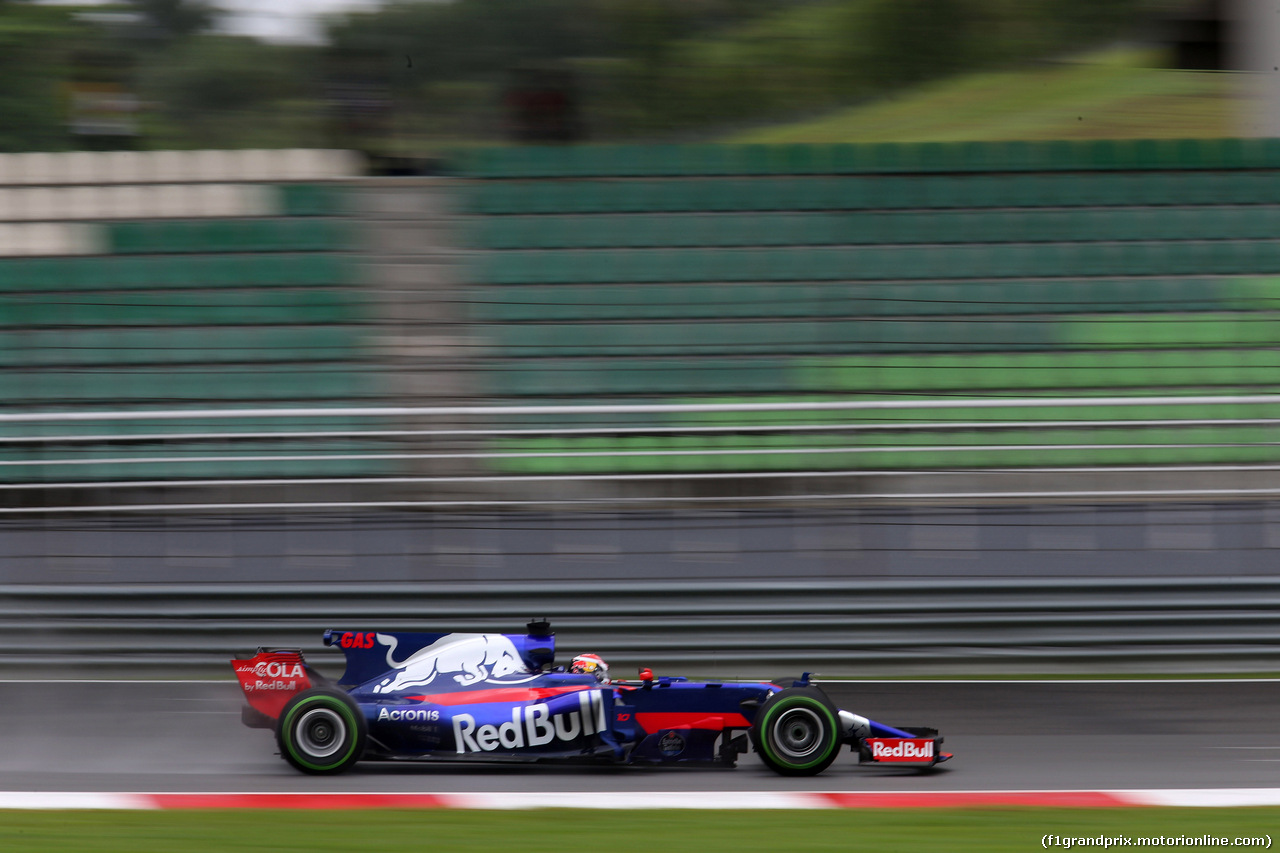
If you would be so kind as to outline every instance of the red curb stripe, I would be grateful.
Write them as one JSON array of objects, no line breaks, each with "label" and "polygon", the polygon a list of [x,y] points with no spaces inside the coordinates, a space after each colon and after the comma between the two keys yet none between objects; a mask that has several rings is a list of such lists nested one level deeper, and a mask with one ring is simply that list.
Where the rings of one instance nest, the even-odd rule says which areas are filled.
[{"label": "red curb stripe", "polygon": [[284,809],[288,810],[437,809],[606,808],[611,809],[696,808],[778,808],[787,809],[878,808],[882,809],[1039,807],[1064,808],[1280,806],[1280,787],[1264,788],[1115,790],[1107,791],[853,791],[835,792],[765,791],[711,794],[712,803],[696,792],[546,792],[541,794],[507,793],[242,793],[0,792],[0,809]]},{"label": "red curb stripe", "polygon": [[825,799],[831,807],[842,808],[960,808],[1013,806],[1087,808],[1101,808],[1133,806],[1133,802],[1113,793],[1097,791],[977,791],[973,792],[824,792],[812,795]]},{"label": "red curb stripe", "polygon": [[[1120,792],[1082,791],[953,791],[948,792],[794,792],[782,795],[793,801],[797,798],[809,800],[817,808],[881,808],[886,809],[1012,807],[1104,808],[1129,807],[1142,804]],[[469,808],[466,798],[448,794],[308,794],[298,793],[262,794],[156,794],[147,796],[155,809],[317,809],[338,810],[383,809]],[[565,807],[589,795],[565,794]],[[500,802],[502,794],[488,794],[485,798]],[[627,808],[626,802],[618,802],[616,807]]]},{"label": "red curb stripe", "polygon": [[158,794],[150,795],[154,808],[165,809],[320,809],[329,810],[445,808],[449,805],[445,795],[427,794],[310,794],[291,793],[269,794],[196,794]]}]

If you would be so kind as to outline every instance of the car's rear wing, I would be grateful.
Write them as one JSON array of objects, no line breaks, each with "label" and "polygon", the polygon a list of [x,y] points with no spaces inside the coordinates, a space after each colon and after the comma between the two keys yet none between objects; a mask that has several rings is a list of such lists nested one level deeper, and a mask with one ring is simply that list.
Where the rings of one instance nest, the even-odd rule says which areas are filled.
[{"label": "car's rear wing", "polygon": [[266,649],[260,647],[252,658],[246,660],[236,659],[230,660],[249,705],[242,717],[245,724],[254,727],[269,727],[280,715],[284,707],[294,695],[324,680],[307,666],[300,649]]}]

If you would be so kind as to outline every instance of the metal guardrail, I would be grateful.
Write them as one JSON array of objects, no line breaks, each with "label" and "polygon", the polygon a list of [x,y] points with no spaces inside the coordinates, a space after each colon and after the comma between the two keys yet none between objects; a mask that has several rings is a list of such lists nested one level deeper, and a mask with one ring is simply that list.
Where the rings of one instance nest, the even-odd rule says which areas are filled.
[{"label": "metal guardrail", "polygon": [[1280,666],[1280,578],[1199,578],[1191,579],[992,580],[621,583],[408,584],[0,586],[0,616],[6,627],[0,674],[6,677],[227,676],[226,659],[261,645],[301,647],[322,671],[341,669],[341,659],[319,642],[323,628],[518,632],[530,617],[551,618],[562,656],[588,650],[603,654],[622,675],[639,665],[712,676],[758,676],[809,670],[828,676],[1029,671],[1264,670]]}]

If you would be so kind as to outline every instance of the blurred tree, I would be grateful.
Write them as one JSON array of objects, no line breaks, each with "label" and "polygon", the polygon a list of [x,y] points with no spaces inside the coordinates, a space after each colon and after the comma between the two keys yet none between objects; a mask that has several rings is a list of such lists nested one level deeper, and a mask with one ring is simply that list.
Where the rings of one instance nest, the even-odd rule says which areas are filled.
[{"label": "blurred tree", "polygon": [[152,147],[265,147],[321,144],[317,52],[310,47],[271,45],[244,36],[196,35],[165,48],[139,71],[139,87],[144,100],[152,105],[149,129]]},{"label": "blurred tree", "polygon": [[[684,78],[676,53],[682,40],[746,22],[775,7],[771,0],[458,0],[452,3],[392,3],[376,11],[347,14],[328,29],[334,55],[379,52],[386,56],[388,69],[404,68],[411,56],[413,74],[390,74],[395,111],[402,114],[432,107],[436,121],[448,123],[437,112],[447,91],[455,91],[462,81],[488,91],[482,102],[497,105],[522,72],[573,76],[583,97],[599,106],[592,113],[606,117],[607,130],[631,133],[660,131],[670,126],[672,112],[678,110]],[[503,122],[489,122],[490,133],[506,128]],[[473,102],[473,112],[483,111]]]},{"label": "blurred tree", "polygon": [[849,35],[867,48],[859,56],[864,75],[882,89],[888,90],[956,72],[972,65],[972,57],[981,51],[973,42],[972,25],[980,13],[976,3],[963,0],[870,0],[858,31]]},{"label": "blurred tree", "polygon": [[1135,24],[1167,11],[1172,4],[1155,0],[1044,0],[1038,5],[1045,21],[1057,31],[1064,47],[1110,41],[1131,33]]},{"label": "blurred tree", "polygon": [[[720,132],[727,124],[768,121],[853,103],[942,76],[1076,51],[1120,38],[1166,0],[586,0],[393,0],[371,11],[347,13],[330,21],[326,48],[274,46],[208,32],[217,17],[213,0],[119,0],[105,12],[0,0],[0,149],[68,147],[66,95],[74,56],[113,56],[105,81],[143,100],[145,146],[328,144],[343,137],[375,148],[380,138],[408,148],[430,139],[495,139],[511,131],[512,91],[544,98],[547,79],[571,81],[574,109],[591,138],[658,138]],[[138,16],[129,24],[90,23],[127,10]]]},{"label": "blurred tree", "polygon": [[64,84],[69,50],[79,30],[66,9],[0,1],[0,151],[57,150],[68,147]]},{"label": "blurred tree", "polygon": [[517,64],[546,61],[581,55],[593,48],[593,37],[598,34],[593,2],[586,0],[461,0],[451,3],[391,3],[377,11],[348,14],[334,21],[327,34],[334,49],[379,50],[403,65],[405,56],[413,56],[414,78],[434,80],[457,79],[480,76],[496,77]]},{"label": "blurred tree", "polygon": [[146,36],[163,40],[182,39],[209,29],[216,17],[213,8],[200,0],[131,0],[130,4],[143,18]]}]

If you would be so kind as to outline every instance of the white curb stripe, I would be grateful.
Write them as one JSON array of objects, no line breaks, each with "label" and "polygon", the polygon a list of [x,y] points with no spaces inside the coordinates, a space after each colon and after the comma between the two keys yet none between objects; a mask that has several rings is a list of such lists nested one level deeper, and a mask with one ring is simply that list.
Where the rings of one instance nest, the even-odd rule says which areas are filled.
[{"label": "white curb stripe", "polygon": [[149,795],[141,794],[101,792],[56,792],[0,792],[0,809],[47,810],[72,810],[95,809],[124,810],[147,810],[157,808]]},{"label": "white curb stripe", "polygon": [[1280,788],[1237,789],[1227,789],[1148,790],[1137,792],[1115,792],[1128,799],[1132,798],[1136,805],[1167,807],[1232,807],[1273,806],[1280,805]]}]

